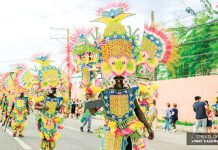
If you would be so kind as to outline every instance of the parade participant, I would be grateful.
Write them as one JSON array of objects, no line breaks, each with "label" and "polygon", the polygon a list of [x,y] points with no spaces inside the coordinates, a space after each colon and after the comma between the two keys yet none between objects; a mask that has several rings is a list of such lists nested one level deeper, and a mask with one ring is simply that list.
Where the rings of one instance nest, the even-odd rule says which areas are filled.
[{"label": "parade participant", "polygon": [[64,117],[64,119],[67,119],[69,117],[71,108],[69,107],[71,107],[71,103],[69,102],[67,103],[66,103],[62,105]]},{"label": "parade participant", "polygon": [[[145,147],[145,142],[140,138],[142,137],[144,128],[146,127],[149,134],[149,139],[154,139],[154,134],[138,104],[135,98],[135,90],[138,88],[129,88],[125,87],[123,83],[124,77],[122,76],[117,76],[114,78],[115,82],[115,86],[102,92],[100,96],[105,105],[104,106],[104,110],[106,111],[105,120],[106,125],[103,128],[102,140],[101,144],[101,148],[105,150],[114,149],[120,150],[124,149],[128,150],[135,149],[140,149]],[[93,115],[94,110],[90,110]]]},{"label": "parade participant", "polygon": [[9,127],[10,125],[11,127],[11,114],[10,114],[12,106],[12,100],[14,100],[16,96],[15,92],[16,90],[14,83],[14,72],[9,72],[5,74],[3,78],[3,86],[5,93],[5,97],[3,105],[3,120],[2,125],[3,127],[6,123],[6,128],[8,124]]},{"label": "parade participant", "polygon": [[24,96],[24,94],[22,91],[21,94],[20,92],[18,96],[12,103],[12,108],[10,113],[12,116],[12,125],[13,137],[15,137],[18,132],[18,137],[23,137],[24,128],[26,124],[27,116],[30,112],[29,111],[28,98]]},{"label": "parade participant", "polygon": [[60,119],[61,118],[57,117],[58,112],[61,108],[61,101],[62,99],[55,96],[56,92],[56,88],[51,88],[51,90],[49,90],[49,94],[45,96],[43,100],[39,102],[36,102],[35,107],[35,109],[40,111],[40,117],[39,115],[37,119],[38,121],[38,129],[41,140],[41,149],[44,150],[52,150],[54,149],[56,145],[56,141],[60,136],[60,135],[57,131],[58,124],[60,123]]},{"label": "parade participant", "polygon": [[7,118],[8,115],[7,112],[9,105],[8,99],[6,95],[4,94],[3,93],[2,103],[1,101],[1,106],[2,112],[1,110],[2,122],[2,126],[4,126],[6,122],[5,122]]},{"label": "parade participant", "polygon": [[71,107],[71,118],[75,118],[76,116],[76,108],[77,104],[76,104],[75,100],[72,100]]},{"label": "parade participant", "polygon": [[39,131],[39,135],[41,139],[41,149],[44,150],[52,150],[55,148],[57,139],[61,136],[57,131],[57,129],[59,129],[63,128],[61,124],[63,122],[63,118],[60,118],[58,115],[61,108],[63,98],[62,97],[58,97],[56,96],[57,88],[61,88],[61,74],[59,69],[54,66],[50,65],[51,60],[49,60],[48,56],[38,56],[34,61],[39,63],[42,67],[37,71],[39,79],[40,87],[41,88],[40,92],[42,92],[38,98],[35,98],[35,109],[39,111],[38,112],[36,117],[38,130]]},{"label": "parade participant", "polygon": [[[119,3],[114,3],[110,4],[105,7],[99,9],[98,13],[101,17],[95,20],[95,21],[103,23],[107,25],[104,31],[103,38],[100,45],[100,53],[102,53],[101,64],[101,71],[103,76],[103,80],[110,80],[111,82],[107,89],[103,90],[99,96],[100,101],[103,101],[104,115],[105,120],[105,124],[102,131],[100,136],[102,137],[101,144],[101,149],[106,150],[112,150],[110,149],[120,150],[129,149],[127,150],[135,149],[137,150],[146,147],[143,139],[144,131],[145,127],[149,134],[148,139],[154,139],[154,134],[143,113],[140,108],[136,99],[136,92],[138,89],[137,84],[136,86],[132,83],[126,84],[129,82],[125,82],[130,78],[134,78],[133,75],[135,72],[136,68],[134,48],[135,46],[134,38],[128,35],[126,31],[125,26],[121,24],[121,21],[129,16],[131,16],[134,14],[127,13],[128,7],[126,3],[121,2]],[[100,107],[90,108],[91,114],[95,114]]]}]

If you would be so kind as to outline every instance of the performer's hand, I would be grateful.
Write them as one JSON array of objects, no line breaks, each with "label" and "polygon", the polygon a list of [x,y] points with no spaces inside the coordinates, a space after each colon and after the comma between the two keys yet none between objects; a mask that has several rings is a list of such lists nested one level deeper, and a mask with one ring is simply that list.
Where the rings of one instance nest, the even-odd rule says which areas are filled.
[{"label": "performer's hand", "polygon": [[153,140],[154,138],[154,133],[152,129],[150,128],[147,129],[149,135],[148,138],[148,139]]},{"label": "performer's hand", "polygon": [[42,109],[46,111],[50,109],[49,108],[48,106],[44,106]]}]

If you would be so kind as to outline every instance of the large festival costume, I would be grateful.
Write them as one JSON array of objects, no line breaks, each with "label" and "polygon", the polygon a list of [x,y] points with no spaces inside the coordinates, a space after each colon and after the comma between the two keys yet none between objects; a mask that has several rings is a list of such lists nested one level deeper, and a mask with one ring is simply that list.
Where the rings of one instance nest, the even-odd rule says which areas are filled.
[{"label": "large festival costume", "polygon": [[[58,116],[59,111],[61,108],[62,97],[50,96],[49,95],[49,94],[51,94],[53,88],[54,89],[59,88],[61,83],[61,73],[59,69],[54,66],[50,65],[51,60],[49,60],[48,56],[38,56],[34,61],[40,63],[41,67],[38,71],[38,75],[40,83],[40,87],[43,93],[40,97],[35,98],[35,107],[38,111],[39,110],[36,116],[37,123],[38,127],[39,135],[41,139],[41,149],[44,150],[52,150],[55,148],[56,144],[56,140],[61,136],[57,131],[58,128],[62,128],[61,124],[64,120]],[[49,93],[48,95],[47,95],[46,91],[47,92]]]},{"label": "large festival costume", "polygon": [[[73,57],[74,62],[76,65],[76,72],[80,72],[82,76],[81,81],[81,86],[83,89],[85,94],[86,93],[92,94],[94,93],[92,92],[97,90],[97,88],[94,83],[94,82],[96,78],[98,65],[99,63],[99,55],[97,47],[98,46],[96,41],[100,38],[99,37],[97,29],[96,30],[96,35],[93,34],[94,29],[92,28],[88,29],[84,28],[77,28],[79,29],[75,29],[75,31],[73,34],[71,41]],[[95,42],[91,43],[90,40],[92,37]]]},{"label": "large festival costume", "polygon": [[[100,149],[105,150],[125,150],[131,141],[132,149],[138,150],[145,147],[145,143],[143,138],[145,126],[149,128],[143,120],[138,118],[138,105],[136,101],[137,98],[146,95],[144,94],[151,93],[149,98],[154,99],[158,95],[156,94],[157,86],[150,87],[150,91],[148,89],[143,87],[148,86],[143,79],[148,78],[147,72],[152,73],[160,61],[167,62],[172,49],[171,43],[167,40],[167,36],[152,26],[145,26],[145,29],[142,40],[141,45],[137,43],[137,34],[136,36],[137,29],[133,34],[129,26],[129,32],[127,32],[125,27],[121,22],[126,18],[133,15],[133,14],[127,12],[129,6],[125,3],[121,2],[119,3],[111,3],[102,8],[98,9],[97,14],[101,17],[94,21],[106,24],[106,28],[104,29],[103,40],[99,44],[99,61],[101,64],[101,72],[103,76],[103,85],[108,88],[100,93],[100,97],[104,104],[105,118],[105,125],[101,131],[99,131],[101,139],[101,145]],[[113,88],[116,80],[122,79],[126,88],[120,90]]]}]

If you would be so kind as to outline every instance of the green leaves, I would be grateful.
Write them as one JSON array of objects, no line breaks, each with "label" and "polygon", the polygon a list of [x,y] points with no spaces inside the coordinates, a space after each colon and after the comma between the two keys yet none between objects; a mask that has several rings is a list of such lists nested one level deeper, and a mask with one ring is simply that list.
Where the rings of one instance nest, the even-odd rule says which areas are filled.
[{"label": "green leaves", "polygon": [[[176,35],[180,44],[179,50],[180,60],[178,66],[174,66],[174,70],[176,70],[176,78],[190,77],[198,75],[209,75],[212,70],[218,68],[218,31],[218,18],[214,15],[210,14],[206,12],[208,10],[203,10],[197,14],[193,20],[193,25],[188,27],[184,24],[178,23],[177,27],[173,31]],[[159,79],[167,79],[173,77],[168,68],[165,68],[161,66],[157,69]],[[168,75],[166,78],[166,73]]]}]

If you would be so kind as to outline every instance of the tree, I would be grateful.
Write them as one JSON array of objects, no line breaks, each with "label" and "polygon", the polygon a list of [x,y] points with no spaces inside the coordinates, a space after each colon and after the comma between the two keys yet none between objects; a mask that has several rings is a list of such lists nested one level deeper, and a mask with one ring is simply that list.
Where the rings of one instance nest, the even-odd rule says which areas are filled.
[{"label": "tree", "polygon": [[[192,26],[188,27],[178,22],[176,28],[170,30],[176,35],[176,36],[180,45],[179,50],[180,61],[179,61],[178,65],[174,65],[174,69],[176,73],[175,77],[178,78],[186,77],[190,77],[198,75],[208,75],[216,69],[218,68],[218,58],[217,60],[218,54],[218,19],[213,11],[208,10],[208,7],[203,10],[195,14]],[[172,78],[173,74],[169,72],[169,69],[163,69],[163,67],[158,67],[157,71],[159,76],[162,75],[162,79]],[[168,77],[163,76],[167,71],[168,73]]]}]

